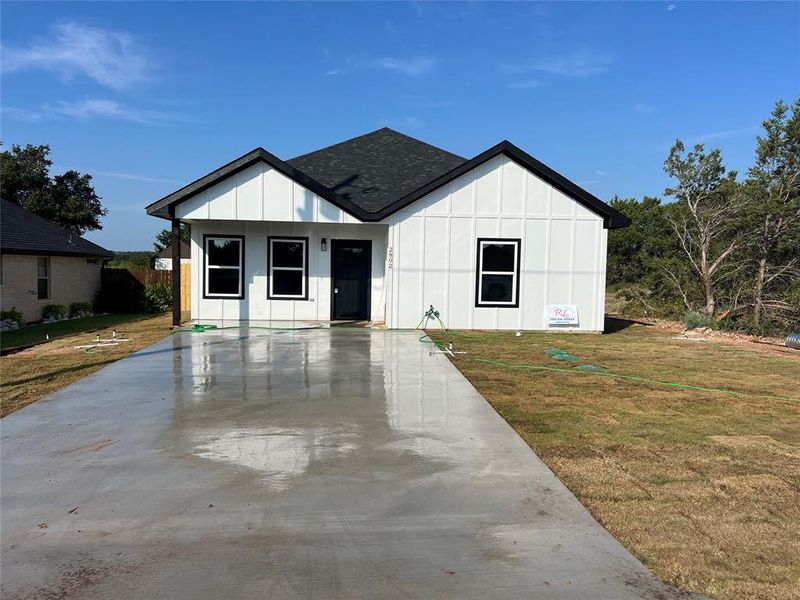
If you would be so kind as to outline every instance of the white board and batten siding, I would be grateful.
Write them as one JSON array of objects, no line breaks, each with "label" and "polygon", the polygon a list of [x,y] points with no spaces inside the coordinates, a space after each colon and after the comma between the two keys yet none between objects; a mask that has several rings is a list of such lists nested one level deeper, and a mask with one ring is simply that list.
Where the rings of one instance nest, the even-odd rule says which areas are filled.
[{"label": "white board and batten siding", "polygon": [[[415,327],[430,304],[439,309],[448,328],[527,330],[568,329],[599,332],[603,329],[607,234],[602,218],[503,155],[498,156],[389,217],[389,247],[390,259],[387,326],[397,328]],[[477,243],[478,238],[521,238],[521,267],[518,308],[475,307]],[[545,316],[547,304],[577,305],[579,325],[548,326]]]},{"label": "white board and batten siding", "polygon": [[[191,318],[195,320],[329,320],[331,309],[331,239],[372,240],[371,318],[375,321],[384,321],[386,299],[384,285],[387,225],[363,223],[264,163],[258,163],[230,177],[176,206],[176,217],[192,224]],[[308,237],[308,300],[267,300],[267,240],[268,236]],[[203,298],[204,256],[203,235],[244,235],[244,299]],[[327,239],[327,251],[321,251],[321,238]]]}]

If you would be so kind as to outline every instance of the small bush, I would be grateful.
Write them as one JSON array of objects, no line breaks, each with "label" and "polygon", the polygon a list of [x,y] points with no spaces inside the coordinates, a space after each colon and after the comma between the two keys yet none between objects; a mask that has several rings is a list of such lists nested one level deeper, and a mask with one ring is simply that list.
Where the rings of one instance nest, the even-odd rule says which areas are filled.
[{"label": "small bush", "polygon": [[22,312],[15,307],[12,307],[10,310],[0,311],[0,321],[5,321],[10,320],[16,322],[17,326],[20,327],[24,325],[24,318]]},{"label": "small bush", "polygon": [[143,308],[145,312],[152,313],[161,313],[169,311],[172,306],[172,292],[171,285],[167,282],[153,279],[147,282],[144,287],[143,302]]},{"label": "small bush", "polygon": [[709,326],[709,321],[703,315],[696,311],[687,311],[684,316],[684,322],[687,329],[694,329]]},{"label": "small bush", "polygon": [[92,304],[87,302],[71,303],[69,312],[71,317],[89,317],[94,315]]},{"label": "small bush", "polygon": [[67,316],[67,310],[65,306],[60,304],[48,304],[43,308],[42,315],[44,321],[56,321],[65,319]]}]

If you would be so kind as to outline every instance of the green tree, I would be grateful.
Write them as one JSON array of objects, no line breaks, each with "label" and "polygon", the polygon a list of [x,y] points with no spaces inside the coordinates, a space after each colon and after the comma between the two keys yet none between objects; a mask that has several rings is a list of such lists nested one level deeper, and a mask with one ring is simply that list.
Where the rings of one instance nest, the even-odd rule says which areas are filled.
[{"label": "green tree", "polygon": [[675,247],[674,239],[664,206],[658,198],[647,196],[640,201],[632,198],[626,199],[615,198],[610,201],[610,205],[630,218],[632,223],[626,228],[610,230],[608,241],[608,284],[612,286],[616,285],[639,284],[646,286],[652,285],[653,275],[659,272],[656,260],[669,254]]},{"label": "green tree", "polygon": [[0,152],[0,189],[5,198],[80,235],[89,230],[101,229],[100,218],[108,213],[103,206],[91,183],[91,176],[71,170],[51,178],[49,172],[52,162],[49,158],[50,148],[46,145],[37,146],[29,145],[23,148],[14,144],[10,151]]},{"label": "green tree", "polygon": [[[706,153],[702,145],[698,145],[684,155],[685,145],[679,139],[672,148],[663,168],[676,182],[675,186],[667,189],[664,194],[676,197],[678,208],[669,219],[684,255],[698,278],[703,290],[704,300],[702,311],[705,317],[710,319],[714,316],[717,306],[717,285],[740,243],[737,237],[733,236],[738,206],[736,172],[725,173],[720,150],[716,149]],[[682,284],[680,275],[665,265],[664,271],[688,306],[689,290]]]},{"label": "green tree", "polygon": [[[160,252],[165,248],[171,245],[172,242],[170,229],[164,229],[157,234],[154,244],[154,248],[156,252]],[[181,241],[190,242],[191,238],[191,227],[187,224],[181,224],[180,235]]]},{"label": "green tree", "polygon": [[749,233],[748,258],[753,265],[754,278],[752,298],[753,326],[760,330],[765,312],[784,314],[798,310],[783,294],[800,273],[800,181],[800,97],[790,107],[781,101],[777,102],[770,117],[763,124],[764,134],[757,138],[755,163],[749,170],[746,186],[746,228]]}]

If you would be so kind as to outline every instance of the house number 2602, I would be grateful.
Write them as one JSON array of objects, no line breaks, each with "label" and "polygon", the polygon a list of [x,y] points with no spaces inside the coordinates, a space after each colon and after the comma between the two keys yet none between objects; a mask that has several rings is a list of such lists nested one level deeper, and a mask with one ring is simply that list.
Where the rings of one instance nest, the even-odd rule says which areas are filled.
[{"label": "house number 2602", "polygon": [[390,270],[393,266],[393,247],[389,246],[387,252],[387,266]]}]

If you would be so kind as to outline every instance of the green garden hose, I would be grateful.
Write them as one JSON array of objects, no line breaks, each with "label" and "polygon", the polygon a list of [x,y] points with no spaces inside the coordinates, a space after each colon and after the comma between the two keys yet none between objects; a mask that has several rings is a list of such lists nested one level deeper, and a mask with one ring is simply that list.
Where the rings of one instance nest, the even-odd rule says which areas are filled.
[{"label": "green garden hose", "polygon": [[637,376],[620,374],[603,371],[570,369],[564,368],[522,364],[513,364],[493,359],[477,357],[476,361],[503,368],[519,370],[541,370],[573,374],[578,373],[630,380],[653,385],[658,385],[690,390],[718,393],[740,397],[758,397],[781,400],[800,401],[798,397],[779,396],[764,394],[755,394],[719,388],[711,388],[687,384],[650,379]]}]

